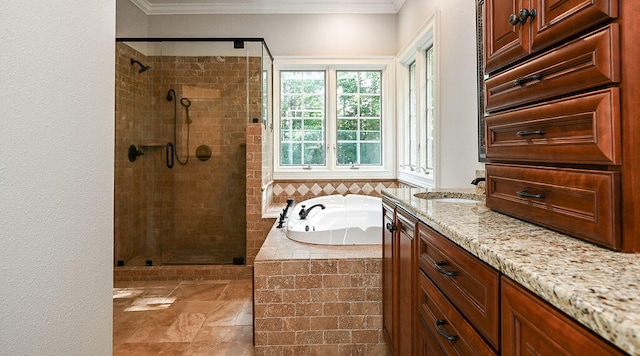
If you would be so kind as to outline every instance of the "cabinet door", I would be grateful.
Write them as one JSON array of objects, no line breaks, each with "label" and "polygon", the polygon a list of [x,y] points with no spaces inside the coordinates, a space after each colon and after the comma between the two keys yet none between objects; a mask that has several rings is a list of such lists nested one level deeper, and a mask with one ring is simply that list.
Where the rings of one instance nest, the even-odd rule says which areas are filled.
[{"label": "cabinet door", "polygon": [[523,0],[486,0],[484,12],[485,24],[485,72],[490,73],[516,60],[525,56],[529,53],[529,26],[513,25],[509,22],[511,15],[516,14],[524,7]]},{"label": "cabinet door", "polygon": [[622,355],[623,353],[537,297],[516,284],[508,278],[502,276],[502,355]]},{"label": "cabinet door", "polygon": [[395,239],[396,235],[396,227],[393,208],[383,202],[383,249],[382,254],[383,262],[383,274],[382,278],[383,288],[383,331],[386,341],[393,348],[396,343],[394,314],[395,314],[396,305],[395,301],[397,297],[394,278],[396,266],[393,250],[396,245]]},{"label": "cabinet door", "polygon": [[414,309],[415,295],[416,273],[417,269],[415,259],[415,250],[414,245],[417,220],[408,213],[399,208],[396,211],[398,231],[397,257],[398,269],[397,274],[398,282],[397,335],[396,346],[395,350],[397,355],[413,355],[415,308]]}]

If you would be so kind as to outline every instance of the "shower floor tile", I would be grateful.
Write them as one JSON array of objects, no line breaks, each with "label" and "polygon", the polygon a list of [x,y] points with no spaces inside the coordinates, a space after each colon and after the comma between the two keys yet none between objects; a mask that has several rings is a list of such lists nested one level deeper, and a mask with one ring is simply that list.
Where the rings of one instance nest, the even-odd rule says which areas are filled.
[{"label": "shower floor tile", "polygon": [[233,280],[231,281],[155,281],[116,282],[113,291],[113,355],[218,355],[249,356],[253,355],[252,332],[252,280]]}]

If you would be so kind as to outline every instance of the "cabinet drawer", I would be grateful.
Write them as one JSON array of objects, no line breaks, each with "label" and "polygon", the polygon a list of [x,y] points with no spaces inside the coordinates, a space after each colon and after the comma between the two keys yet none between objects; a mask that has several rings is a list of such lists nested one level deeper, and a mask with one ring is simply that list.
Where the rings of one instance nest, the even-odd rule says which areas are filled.
[{"label": "cabinet drawer", "polygon": [[620,196],[619,187],[619,176],[618,172],[506,165],[500,164],[486,164],[487,188],[486,206],[494,210],[580,238],[613,249],[620,249],[620,210],[618,204]]},{"label": "cabinet drawer", "polygon": [[546,54],[526,62],[508,71],[491,77],[485,81],[486,89],[486,111],[493,112],[516,106],[552,98],[619,82],[619,29],[617,24],[611,24],[603,29],[580,38]]},{"label": "cabinet drawer", "polygon": [[498,348],[499,342],[498,324],[499,320],[499,273],[489,266],[441,235],[420,222],[419,227],[418,249],[419,263],[420,267],[457,308],[470,320],[494,347]]},{"label": "cabinet drawer", "polygon": [[507,278],[503,276],[502,287],[502,351],[506,355],[623,355],[624,353],[603,340],[581,325],[572,320],[545,302]]},{"label": "cabinet drawer", "polygon": [[618,17],[618,0],[592,0],[588,1],[580,0],[565,0],[559,1],[539,1],[537,10],[539,15],[531,23],[533,27],[532,36],[531,51],[534,52],[545,48],[591,27],[599,23]]},{"label": "cabinet drawer", "polygon": [[512,160],[538,162],[601,164],[617,165],[621,163],[621,146],[619,116],[620,111],[619,88],[610,89],[572,97],[543,105],[492,115],[485,118],[486,126],[487,158],[494,160]]},{"label": "cabinet drawer", "polygon": [[472,325],[451,305],[447,299],[430,280],[426,277],[424,273],[419,272],[419,316],[424,319],[429,332],[434,336],[436,341],[444,352],[449,355],[498,355],[482,338],[474,329]]}]

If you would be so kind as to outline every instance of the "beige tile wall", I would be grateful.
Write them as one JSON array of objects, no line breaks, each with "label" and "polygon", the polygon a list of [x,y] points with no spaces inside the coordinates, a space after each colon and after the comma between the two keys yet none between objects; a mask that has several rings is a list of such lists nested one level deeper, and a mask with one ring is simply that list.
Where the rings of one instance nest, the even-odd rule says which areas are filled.
[{"label": "beige tile wall", "polygon": [[[247,181],[246,190],[246,228],[247,250],[247,265],[253,265],[255,258],[275,220],[274,218],[263,218],[264,206],[270,204],[270,202],[264,202],[264,197],[268,196],[262,186],[262,180],[264,167],[263,156],[263,145],[264,125],[253,123],[248,125],[247,130],[247,172],[246,177]],[[270,189],[269,185],[266,189]]]}]

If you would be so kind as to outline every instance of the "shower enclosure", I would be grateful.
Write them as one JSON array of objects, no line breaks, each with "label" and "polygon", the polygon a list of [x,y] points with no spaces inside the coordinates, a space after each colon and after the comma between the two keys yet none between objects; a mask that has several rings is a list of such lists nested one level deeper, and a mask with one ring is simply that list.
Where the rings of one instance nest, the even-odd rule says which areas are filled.
[{"label": "shower enclosure", "polygon": [[115,173],[114,264],[128,266],[170,264],[244,264],[246,256],[246,124],[257,122],[270,126],[269,116],[272,58],[263,39],[137,39],[116,39],[115,118]]}]

